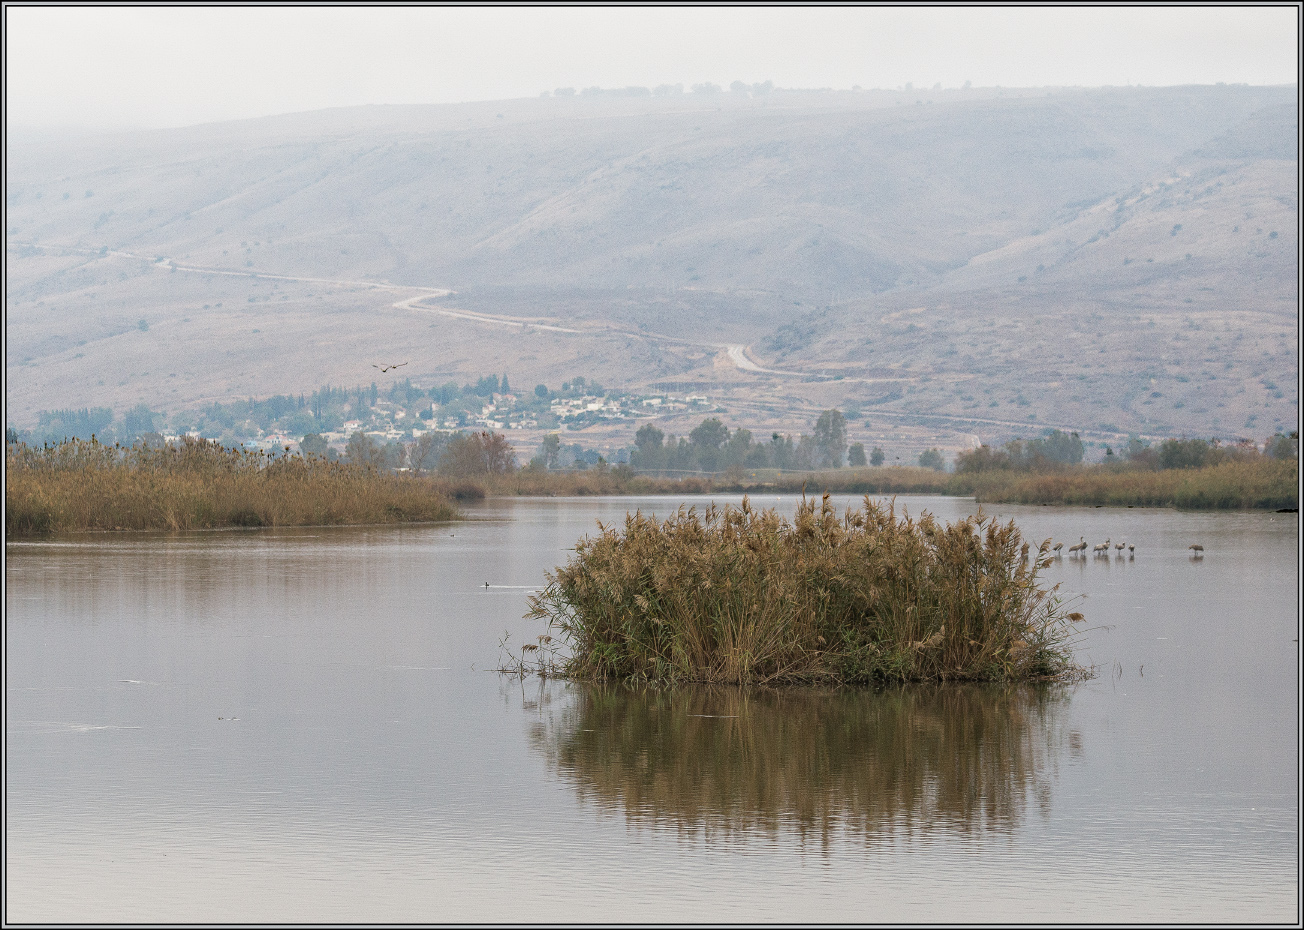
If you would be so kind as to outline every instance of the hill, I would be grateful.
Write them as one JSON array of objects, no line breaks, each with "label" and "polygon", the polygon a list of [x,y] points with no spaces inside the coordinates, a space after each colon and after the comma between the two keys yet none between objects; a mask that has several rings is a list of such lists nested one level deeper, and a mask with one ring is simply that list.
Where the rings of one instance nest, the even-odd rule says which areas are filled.
[{"label": "hill", "polygon": [[1060,425],[1106,433],[1266,434],[1297,419],[1297,89],[1217,87],[614,96],[594,94],[442,107],[368,107],[69,141],[9,140],[7,357],[9,421],[29,423],[42,408],[146,402],[169,410],[234,396],[309,391],[321,383],[370,382],[375,360],[410,358],[403,372],[419,384],[510,369],[515,383],[552,383],[582,373],[609,385],[700,384],[740,419],[777,427],[829,404],[883,414],[878,423],[909,423],[950,444]]}]

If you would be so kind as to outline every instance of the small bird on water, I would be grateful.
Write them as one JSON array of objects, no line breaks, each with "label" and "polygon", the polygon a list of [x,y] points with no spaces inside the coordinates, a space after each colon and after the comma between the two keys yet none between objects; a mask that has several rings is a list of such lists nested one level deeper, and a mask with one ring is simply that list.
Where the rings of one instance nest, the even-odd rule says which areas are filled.
[{"label": "small bird on water", "polygon": [[1197,556],[1201,556],[1204,550],[1203,546],[1199,544],[1193,544],[1187,548],[1194,551]]}]

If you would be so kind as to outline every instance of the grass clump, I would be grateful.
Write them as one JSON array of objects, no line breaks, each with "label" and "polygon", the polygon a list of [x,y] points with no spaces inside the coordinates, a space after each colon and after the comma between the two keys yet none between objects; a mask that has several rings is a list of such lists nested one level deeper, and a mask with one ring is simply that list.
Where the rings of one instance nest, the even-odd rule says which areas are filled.
[{"label": "grass clump", "polygon": [[362,524],[443,521],[459,516],[449,497],[462,490],[443,481],[382,473],[371,467],[333,462],[314,456],[274,456],[224,448],[217,443],[188,439],[179,445],[156,447],[140,445],[129,448],[78,439],[36,448],[17,443],[6,446],[6,536],[29,536],[81,530],[182,530],[199,528]]},{"label": "grass clump", "polygon": [[638,513],[627,515],[623,531],[604,526],[599,536],[581,540],[570,563],[549,576],[546,588],[531,599],[531,617],[548,620],[570,652],[553,672],[577,679],[728,683],[971,680],[1016,681],[1060,676],[1072,671],[1068,646],[1072,619],[1054,593],[1037,583],[1049,542],[1044,542],[1033,560],[1013,523],[998,524],[982,514],[944,527],[926,513],[916,522],[866,498],[863,509],[837,516],[826,494],[821,502],[803,499],[791,524],[771,510],[755,511],[745,497],[740,508],[681,509],[663,523]]}]

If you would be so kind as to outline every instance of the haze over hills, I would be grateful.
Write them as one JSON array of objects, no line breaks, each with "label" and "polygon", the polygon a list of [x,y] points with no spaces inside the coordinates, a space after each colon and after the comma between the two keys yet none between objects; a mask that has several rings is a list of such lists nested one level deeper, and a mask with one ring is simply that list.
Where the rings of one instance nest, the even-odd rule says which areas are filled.
[{"label": "haze over hills", "polygon": [[148,404],[164,408],[373,380],[376,359],[411,359],[403,374],[420,384],[509,370],[515,384],[556,383],[580,373],[612,386],[695,385],[745,426],[801,428],[822,407],[856,408],[874,423],[911,424],[923,441],[955,446],[1064,426],[1102,437],[1125,432],[1263,437],[1298,420],[1298,109],[1296,88],[1223,86],[1146,89],[719,93],[660,96],[583,95],[437,107],[370,107],[67,141],[10,140],[7,197],[8,421],[29,424],[43,408]]}]

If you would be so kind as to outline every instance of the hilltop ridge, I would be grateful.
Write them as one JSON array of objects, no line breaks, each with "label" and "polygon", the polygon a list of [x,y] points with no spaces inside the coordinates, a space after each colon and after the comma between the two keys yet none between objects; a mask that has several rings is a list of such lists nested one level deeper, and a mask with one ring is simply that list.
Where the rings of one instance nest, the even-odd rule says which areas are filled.
[{"label": "hilltop ridge", "polygon": [[[365,107],[68,141],[10,141],[7,199],[9,419],[20,423],[53,406],[156,404],[173,408],[234,396],[294,392],[370,378],[369,356],[408,352],[414,382],[511,368],[521,380],[555,382],[579,373],[629,387],[675,379],[716,385],[719,398],[758,401],[774,420],[831,405],[910,413],[1062,424],[1109,432],[1270,433],[1297,420],[1297,88],[1206,87],[674,95],[657,97],[559,97],[440,107]],[[732,364],[726,345],[750,345],[751,370]],[[496,315],[533,319],[554,329],[484,323]],[[416,305],[402,300],[441,289],[454,293]]]}]

